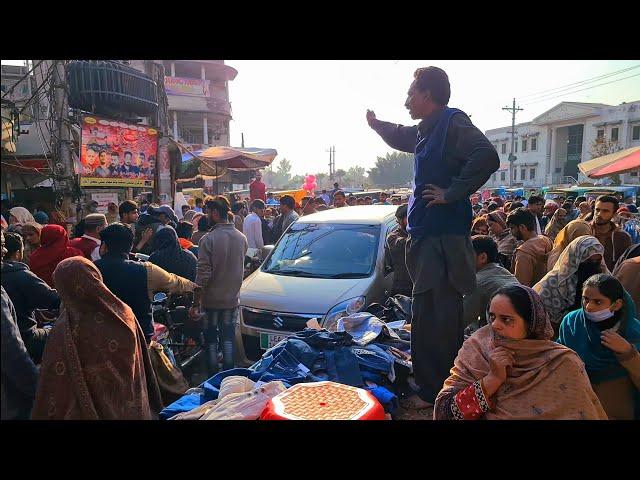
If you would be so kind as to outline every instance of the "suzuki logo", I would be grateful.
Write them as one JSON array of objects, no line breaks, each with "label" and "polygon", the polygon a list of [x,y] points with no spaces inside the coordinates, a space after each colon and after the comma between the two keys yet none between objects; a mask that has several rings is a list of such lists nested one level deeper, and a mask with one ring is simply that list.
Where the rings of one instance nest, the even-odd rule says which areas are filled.
[{"label": "suzuki logo", "polygon": [[284,321],[278,316],[277,315],[274,319],[273,324],[275,328],[282,328],[284,324]]}]

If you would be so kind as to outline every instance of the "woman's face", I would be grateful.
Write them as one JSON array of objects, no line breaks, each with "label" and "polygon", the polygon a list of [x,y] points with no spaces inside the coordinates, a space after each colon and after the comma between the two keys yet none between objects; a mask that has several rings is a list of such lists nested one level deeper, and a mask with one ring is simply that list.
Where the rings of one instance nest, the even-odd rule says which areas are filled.
[{"label": "woman's face", "polygon": [[527,326],[525,321],[515,310],[511,301],[507,295],[496,295],[492,300],[489,309],[488,320],[494,332],[503,337],[518,340],[527,338]]},{"label": "woman's face", "polygon": [[497,235],[501,234],[504,230],[504,228],[497,222],[490,220],[488,220],[488,227],[490,231],[492,234]]},{"label": "woman's face", "polygon": [[583,289],[582,300],[582,306],[586,312],[593,313],[608,309],[612,311],[618,311],[622,306],[622,300],[620,299],[612,303],[610,299],[603,295],[598,288],[592,286],[588,286]]},{"label": "woman's face", "polygon": [[482,223],[475,226],[474,229],[473,233],[476,235],[488,235],[489,231],[487,224],[483,223]]},{"label": "woman's face", "polygon": [[25,240],[29,245],[34,246],[34,247],[39,245],[40,243],[40,238],[38,232],[34,230],[30,229],[24,229],[23,232],[23,236]]}]

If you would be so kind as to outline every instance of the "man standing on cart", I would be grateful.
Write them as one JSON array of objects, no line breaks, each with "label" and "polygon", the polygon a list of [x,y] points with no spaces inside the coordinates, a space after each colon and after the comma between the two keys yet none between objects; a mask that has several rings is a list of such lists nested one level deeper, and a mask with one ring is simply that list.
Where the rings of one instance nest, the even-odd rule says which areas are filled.
[{"label": "man standing on cart", "polygon": [[450,86],[447,74],[438,67],[427,67],[416,70],[405,104],[413,120],[421,120],[417,126],[404,126],[378,120],[373,111],[367,111],[367,122],[389,146],[398,150],[415,154],[414,192],[409,204],[408,225],[409,238],[406,249],[407,265],[413,283],[412,328],[412,359],[418,397],[409,402],[408,408],[427,408],[433,405],[436,396],[442,387],[464,338],[463,295],[471,292],[475,287],[475,257],[470,238],[472,211],[469,196],[478,190],[499,167],[499,158],[495,148],[463,111],[447,106],[450,96]]}]

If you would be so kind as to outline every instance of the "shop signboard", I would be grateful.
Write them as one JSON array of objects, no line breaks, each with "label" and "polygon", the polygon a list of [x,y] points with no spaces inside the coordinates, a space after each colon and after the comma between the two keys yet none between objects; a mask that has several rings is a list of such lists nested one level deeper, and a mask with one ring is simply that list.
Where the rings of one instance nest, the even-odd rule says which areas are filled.
[{"label": "shop signboard", "polygon": [[92,115],[87,115],[82,118],[81,141],[81,151],[76,168],[80,176],[80,185],[84,187],[153,187],[158,149],[158,131],[150,126],[129,124]]},{"label": "shop signboard", "polygon": [[192,78],[188,78],[165,76],[165,90],[168,95],[199,96],[203,96],[210,97],[210,80],[205,80]]},{"label": "shop signboard", "polygon": [[117,205],[119,204],[118,195],[117,193],[92,193],[91,196],[92,200],[97,201],[98,205],[97,209],[98,213],[107,213],[109,203],[114,203]]}]

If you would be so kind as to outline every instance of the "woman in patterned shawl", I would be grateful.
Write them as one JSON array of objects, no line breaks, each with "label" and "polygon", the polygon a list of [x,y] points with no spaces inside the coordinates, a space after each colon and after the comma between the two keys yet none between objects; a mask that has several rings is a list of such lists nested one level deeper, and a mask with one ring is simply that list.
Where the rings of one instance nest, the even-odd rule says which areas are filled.
[{"label": "woman in patterned shawl", "polygon": [[582,283],[591,276],[600,273],[609,273],[603,258],[604,248],[594,236],[586,235],[576,239],[569,244],[556,263],[553,269],[546,274],[533,288],[540,296],[554,328],[556,332],[562,320],[566,314],[581,307],[582,293]]},{"label": "woman in patterned shawl", "polygon": [[153,419],[162,407],[158,385],[152,366],[143,333],[130,307],[118,299],[103,283],[101,273],[93,263],[82,257],[74,257],[61,261],[53,275],[57,289],[62,301],[62,311],[48,339],[43,358],[32,419],[114,420],[118,419],[137,420]]},{"label": "woman in patterned shawl", "polygon": [[463,345],[456,358],[450,375],[436,399],[434,410],[434,420],[468,419],[503,419],[508,420],[549,419],[608,419],[592,388],[583,363],[575,352],[551,340],[553,331],[540,297],[530,288],[522,285],[510,285],[499,290],[492,299],[487,314],[488,324],[475,332]]},{"label": "woman in patterned shawl", "polygon": [[576,220],[571,221],[563,228],[560,231],[555,238],[553,250],[549,251],[547,265],[548,270],[552,270],[560,256],[569,244],[578,237],[592,234],[591,225],[585,221],[576,219]]}]

